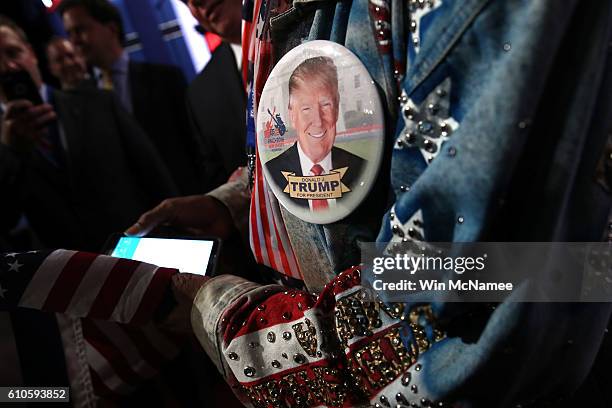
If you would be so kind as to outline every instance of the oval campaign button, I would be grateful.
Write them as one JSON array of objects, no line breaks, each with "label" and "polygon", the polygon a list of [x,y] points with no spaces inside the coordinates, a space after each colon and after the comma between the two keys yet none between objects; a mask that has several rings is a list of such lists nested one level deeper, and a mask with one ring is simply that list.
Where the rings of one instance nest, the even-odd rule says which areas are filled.
[{"label": "oval campaign button", "polygon": [[288,52],[273,69],[266,83],[258,106],[256,122],[258,149],[266,180],[280,203],[290,212],[304,221],[321,224],[331,223],[345,218],[364,200],[375,181],[382,157],[384,138],[384,118],[379,95],[367,70],[355,55],[341,45],[328,41],[317,40],[305,43]]}]

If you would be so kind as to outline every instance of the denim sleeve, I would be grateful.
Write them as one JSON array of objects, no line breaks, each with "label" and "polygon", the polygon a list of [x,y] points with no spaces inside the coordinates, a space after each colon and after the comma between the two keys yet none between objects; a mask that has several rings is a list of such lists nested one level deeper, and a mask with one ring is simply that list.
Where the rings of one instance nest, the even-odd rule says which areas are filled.
[{"label": "denim sleeve", "polygon": [[[610,106],[610,96],[602,92],[609,77],[610,6],[599,8],[580,2],[457,2],[443,2],[420,20],[419,49],[410,48],[410,67],[402,83],[393,151],[391,178],[396,200],[384,219],[378,240],[383,246],[404,240],[435,242],[514,241],[598,241],[602,235],[610,205],[610,196],[579,193],[593,184],[594,158],[603,151],[602,119],[597,113],[602,106]],[[558,400],[569,397],[587,377],[600,345],[611,313],[609,304],[517,303],[510,300],[494,306],[444,303],[433,305],[437,316],[451,327],[452,340],[424,354],[422,362],[429,392],[463,406],[498,406],[560,404]],[[590,46],[578,46],[585,40]]]},{"label": "denim sleeve", "polygon": [[[610,195],[596,193],[592,176],[609,130],[610,83],[611,6],[586,2],[446,0],[398,2],[400,1],[294,1],[292,9],[271,20],[276,58],[306,40],[325,39],[342,43],[362,60],[380,91],[386,108],[393,202],[383,219],[378,241],[383,245],[408,239],[436,242],[509,241],[597,241],[601,237],[610,208]],[[193,318],[201,326],[199,336],[244,403],[257,407],[284,406],[452,406],[459,407],[560,406],[558,400],[571,395],[587,377],[602,341],[611,311],[611,304],[517,303],[511,298],[500,304],[418,304],[407,298],[403,304],[364,302],[354,268],[329,279],[344,263],[357,234],[348,230],[356,224],[318,227],[283,214],[293,239],[309,246],[296,255],[308,266],[307,253],[318,253],[324,266],[309,271],[327,283],[318,296],[225,278],[201,297]],[[392,27],[392,41],[405,40],[406,53],[386,52],[388,38],[376,38],[375,27],[385,27],[384,8],[394,11],[391,21],[409,23]],[[406,72],[393,72],[396,55],[405,55]]]}]

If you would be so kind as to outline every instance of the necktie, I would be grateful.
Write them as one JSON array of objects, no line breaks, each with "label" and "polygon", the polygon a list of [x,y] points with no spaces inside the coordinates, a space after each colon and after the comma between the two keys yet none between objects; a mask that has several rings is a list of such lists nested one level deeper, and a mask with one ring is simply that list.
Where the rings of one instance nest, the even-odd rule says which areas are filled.
[{"label": "necktie", "polygon": [[109,70],[102,70],[101,73],[102,89],[110,91],[114,89],[114,85],[111,71]]},{"label": "necktie", "polygon": [[[320,199],[318,200],[312,200],[312,207],[313,211],[318,211],[327,210],[329,206],[328,203],[327,199]],[[311,169],[311,173],[316,176],[318,176],[322,174],[323,173],[323,169],[321,165],[317,164],[315,164]]]}]

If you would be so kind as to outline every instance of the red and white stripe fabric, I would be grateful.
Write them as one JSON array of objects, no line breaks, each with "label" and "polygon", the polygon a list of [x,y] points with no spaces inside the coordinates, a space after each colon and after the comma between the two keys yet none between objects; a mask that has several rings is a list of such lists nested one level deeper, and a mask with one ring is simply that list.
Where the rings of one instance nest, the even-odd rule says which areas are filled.
[{"label": "red and white stripe fabric", "polygon": [[143,381],[153,378],[157,374],[164,363],[173,359],[178,353],[178,345],[163,333],[151,326],[144,331],[140,329],[130,329],[116,323],[86,319],[82,319],[83,334],[86,346],[87,358],[94,387],[99,395],[106,396],[112,398],[118,395],[127,395],[134,391]]},{"label": "red and white stripe fabric", "polygon": [[[279,406],[304,407],[360,407],[381,404],[385,406],[393,400],[402,406],[434,406],[421,403],[434,400],[427,389],[420,358],[430,347],[446,338],[445,334],[437,329],[433,312],[429,306],[416,307],[408,311],[400,304],[385,304],[373,300],[361,285],[360,270],[356,267],[343,272],[325,287],[318,297],[299,290],[285,290],[280,286],[259,286],[237,277],[218,277],[207,282],[196,299],[195,306],[202,314],[202,322],[218,321],[218,327],[194,324],[195,333],[211,357],[219,356],[218,366],[243,404],[258,408],[271,408]],[[210,297],[223,292],[226,303],[217,298],[213,306]]]},{"label": "red and white stripe fabric", "polygon": [[250,227],[250,237],[252,250],[257,261],[293,278],[302,279],[300,271],[281,215],[279,204],[262,175],[261,163],[257,154],[255,180],[251,202]]},{"label": "red and white stripe fabric", "polygon": [[177,271],[173,269],[163,268],[140,262],[89,253],[64,250],[57,250],[50,253],[33,273],[17,303],[21,307],[66,314],[75,317],[109,320],[120,323],[133,324],[141,324],[150,320],[161,300],[171,278]]},{"label": "red and white stripe fabric", "polygon": [[178,342],[155,327],[152,320],[177,270],[159,267],[141,262],[82,252],[58,250],[51,252],[34,252],[23,254],[9,254],[3,257],[0,269],[0,306],[27,308],[56,313],[75,319],[74,336],[82,338],[91,380],[97,396],[112,398],[130,393],[142,382],[155,376],[163,364],[174,358],[179,352]]},{"label": "red and white stripe fabric", "polygon": [[[256,260],[260,263],[268,266],[275,270],[293,278],[303,279],[284,224],[279,204],[264,177],[258,152],[256,154],[255,180],[251,202],[250,219],[250,244]],[[247,94],[252,96],[248,99],[253,106],[248,107],[249,114],[254,118],[248,118],[252,124],[257,123],[257,106],[265,83],[273,65],[273,49],[270,39],[267,15],[271,10],[262,10],[264,3],[260,0],[255,0],[253,7],[253,22],[245,21],[243,33],[243,61],[242,65],[247,86]]]}]

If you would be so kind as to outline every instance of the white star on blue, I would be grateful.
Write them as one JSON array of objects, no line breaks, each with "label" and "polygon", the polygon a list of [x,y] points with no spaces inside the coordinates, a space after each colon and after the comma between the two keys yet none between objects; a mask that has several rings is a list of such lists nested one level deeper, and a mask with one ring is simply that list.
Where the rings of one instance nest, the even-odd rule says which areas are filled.
[{"label": "white star on blue", "polygon": [[23,266],[23,264],[21,264],[15,259],[16,260],[12,263],[8,263],[9,267],[8,271],[10,272],[11,271],[19,272],[19,268]]}]

